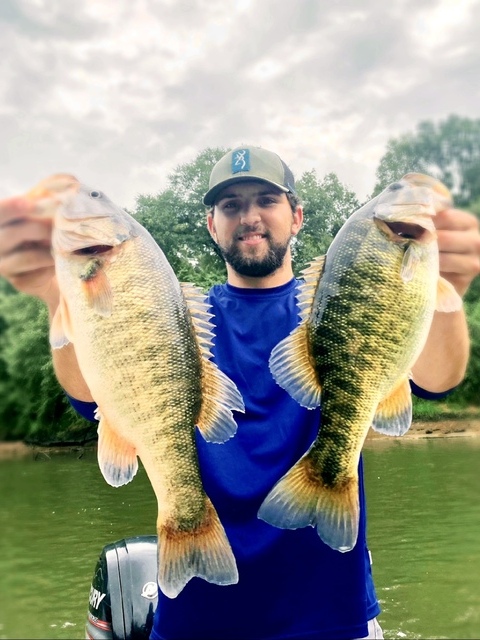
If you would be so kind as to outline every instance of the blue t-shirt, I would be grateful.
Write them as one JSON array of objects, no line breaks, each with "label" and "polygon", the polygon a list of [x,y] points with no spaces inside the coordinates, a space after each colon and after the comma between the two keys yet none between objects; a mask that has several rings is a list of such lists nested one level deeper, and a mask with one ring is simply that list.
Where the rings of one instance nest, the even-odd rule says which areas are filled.
[{"label": "blue t-shirt", "polygon": [[[241,289],[228,284],[213,286],[209,295],[215,326],[214,361],[237,385],[246,405],[245,413],[234,413],[239,428],[235,436],[223,444],[206,443],[197,430],[197,443],[203,484],[218,513],[234,552],[239,572],[239,584],[224,586],[211,584],[199,578],[192,579],[175,599],[168,598],[160,591],[151,640],[289,640],[351,639],[367,635],[367,622],[380,612],[374,588],[366,539],[366,520],[362,460],[359,466],[360,520],[357,544],[351,552],[341,553],[325,545],[312,527],[295,530],[283,530],[269,525],[256,516],[263,500],[280,477],[284,475],[312,444],[320,426],[320,410],[304,409],[275,383],[267,366],[271,351],[299,322],[296,294],[298,282],[293,280],[283,286],[267,289]],[[84,416],[91,410],[91,404],[71,402]],[[423,397],[438,397],[415,388]]]}]

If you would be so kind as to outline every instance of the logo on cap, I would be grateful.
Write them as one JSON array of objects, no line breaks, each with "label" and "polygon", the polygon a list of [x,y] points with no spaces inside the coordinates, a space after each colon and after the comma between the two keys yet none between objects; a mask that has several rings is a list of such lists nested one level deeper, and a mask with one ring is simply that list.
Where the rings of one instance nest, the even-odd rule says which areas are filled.
[{"label": "logo on cap", "polygon": [[237,149],[232,155],[232,172],[233,174],[244,171],[250,171],[250,156],[249,149]]}]

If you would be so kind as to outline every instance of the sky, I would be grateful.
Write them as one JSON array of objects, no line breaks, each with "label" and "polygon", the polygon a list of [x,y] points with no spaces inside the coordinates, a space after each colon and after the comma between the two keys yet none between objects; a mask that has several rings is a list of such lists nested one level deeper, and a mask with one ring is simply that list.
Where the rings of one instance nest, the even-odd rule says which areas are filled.
[{"label": "sky", "polygon": [[119,205],[133,209],[138,194],[155,194],[166,187],[169,173],[208,147],[260,146],[279,153],[297,177],[314,168],[320,178],[331,171],[363,201],[373,190],[376,169],[390,139],[413,132],[421,120],[442,121],[452,114],[475,119],[480,118],[480,0],[0,0],[0,198],[21,193],[54,172],[72,173],[88,186],[102,190]]}]

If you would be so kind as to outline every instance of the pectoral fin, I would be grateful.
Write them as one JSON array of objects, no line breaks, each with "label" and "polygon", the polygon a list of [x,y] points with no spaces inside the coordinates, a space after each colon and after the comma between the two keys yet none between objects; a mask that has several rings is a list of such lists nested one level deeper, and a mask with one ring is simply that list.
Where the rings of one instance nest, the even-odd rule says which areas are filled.
[{"label": "pectoral fin", "polygon": [[138,468],[138,461],[135,448],[111,427],[105,417],[101,415],[101,413],[97,408],[96,418],[100,420],[98,431],[98,461],[100,469],[107,483],[115,487],[121,486],[131,481],[137,472]]},{"label": "pectoral fin", "polygon": [[88,303],[90,307],[94,309],[97,314],[101,316],[107,317],[111,315],[113,306],[113,295],[110,283],[103,267],[103,261],[97,258],[92,258],[86,265],[83,271],[80,275],[82,282],[82,288]]},{"label": "pectoral fin", "polygon": [[413,278],[418,265],[422,259],[419,254],[417,246],[415,243],[411,243],[405,251],[402,263],[400,274],[401,277],[404,282],[410,282]]},{"label": "pectoral fin", "polygon": [[411,426],[412,418],[412,405],[410,384],[407,377],[404,377],[393,390],[378,406],[377,411],[372,424],[372,428],[376,431],[385,435],[398,436],[404,435]]},{"label": "pectoral fin", "polygon": [[462,299],[455,289],[452,284],[442,277],[439,277],[437,287],[437,295],[436,310],[443,312],[451,312],[460,310],[462,307]]}]

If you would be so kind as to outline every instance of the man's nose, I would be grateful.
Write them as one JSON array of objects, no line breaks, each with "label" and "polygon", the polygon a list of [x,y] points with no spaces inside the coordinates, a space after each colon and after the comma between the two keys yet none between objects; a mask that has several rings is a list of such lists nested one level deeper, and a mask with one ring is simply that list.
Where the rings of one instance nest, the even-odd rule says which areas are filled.
[{"label": "man's nose", "polygon": [[260,213],[260,209],[254,202],[250,202],[245,204],[241,211],[240,217],[242,224],[251,224],[257,222],[261,219]]}]

